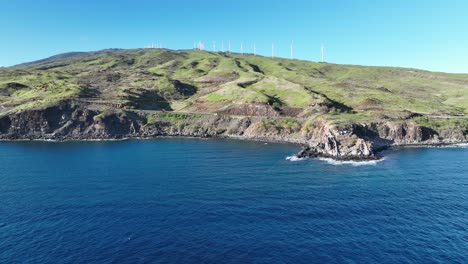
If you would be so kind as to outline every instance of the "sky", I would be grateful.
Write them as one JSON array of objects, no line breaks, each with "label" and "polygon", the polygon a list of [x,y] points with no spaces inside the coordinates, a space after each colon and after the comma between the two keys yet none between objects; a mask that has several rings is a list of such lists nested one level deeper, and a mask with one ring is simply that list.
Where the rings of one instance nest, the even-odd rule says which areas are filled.
[{"label": "sky", "polygon": [[243,41],[245,52],[251,52],[254,43],[259,54],[271,57],[271,45],[275,44],[275,56],[290,57],[290,44],[294,41],[294,57],[298,59],[317,61],[321,60],[321,44],[325,45],[325,61],[332,63],[407,67],[446,72],[468,73],[468,1],[464,0],[394,0],[390,1],[354,0],[323,0],[319,1],[307,0],[268,1],[254,0],[201,0],[197,1],[181,0],[138,0],[128,1],[82,0],[78,1],[38,0],[0,0],[0,66],[10,66],[70,51],[91,51],[110,48],[141,48],[154,43],[162,43],[164,48],[177,49],[192,49],[194,42],[203,41],[206,49],[211,50],[214,40],[219,51],[223,40],[226,48],[230,40],[233,52],[238,52]]}]

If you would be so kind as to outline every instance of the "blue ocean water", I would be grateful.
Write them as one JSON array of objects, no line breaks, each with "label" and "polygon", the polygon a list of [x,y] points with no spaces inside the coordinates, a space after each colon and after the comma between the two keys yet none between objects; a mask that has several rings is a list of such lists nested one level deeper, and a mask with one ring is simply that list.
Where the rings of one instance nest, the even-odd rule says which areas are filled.
[{"label": "blue ocean water", "polygon": [[297,152],[299,147],[293,145],[227,140],[175,139],[155,139],[112,142],[28,142],[0,143],[0,263],[377,263],[468,263],[468,148],[437,148],[407,149],[385,152],[386,159],[378,163],[359,166],[355,164],[334,164],[321,160],[287,161],[286,157]]}]

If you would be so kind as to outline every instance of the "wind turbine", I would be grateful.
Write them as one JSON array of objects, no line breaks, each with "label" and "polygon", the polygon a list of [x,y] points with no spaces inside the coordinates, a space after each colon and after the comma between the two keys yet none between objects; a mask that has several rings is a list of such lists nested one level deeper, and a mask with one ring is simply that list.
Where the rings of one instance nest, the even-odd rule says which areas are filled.
[{"label": "wind turbine", "polygon": [[294,41],[292,41],[291,44],[290,49],[291,59],[294,59]]},{"label": "wind turbine", "polygon": [[321,56],[322,64],[324,62],[324,58],[325,48],[322,42],[321,49]]},{"label": "wind turbine", "polygon": [[231,41],[229,41],[228,46],[228,52],[230,55],[231,51]]},{"label": "wind turbine", "polygon": [[273,42],[272,44],[272,57],[273,59],[275,55],[274,51],[275,53],[275,47]]},{"label": "wind turbine", "polygon": [[224,52],[224,41],[222,41],[221,48],[221,52]]}]

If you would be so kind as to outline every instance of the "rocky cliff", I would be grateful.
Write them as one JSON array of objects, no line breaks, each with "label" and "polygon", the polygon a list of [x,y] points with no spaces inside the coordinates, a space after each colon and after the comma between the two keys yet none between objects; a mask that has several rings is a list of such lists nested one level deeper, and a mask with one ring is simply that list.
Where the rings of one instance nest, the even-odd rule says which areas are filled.
[{"label": "rocky cliff", "polygon": [[112,49],[93,52],[65,54],[34,62],[0,69],[0,139],[52,139],[56,140],[105,139],[168,136],[225,137],[298,143],[305,147],[300,156],[325,156],[337,159],[375,159],[379,150],[396,145],[457,143],[466,141],[468,128],[468,96],[468,75],[440,73],[414,69],[344,65],[231,53],[193,50],[139,49],[122,50]]},{"label": "rocky cliff", "polygon": [[89,109],[85,106],[70,99],[48,107],[36,109],[31,109],[0,117],[0,139],[7,140],[30,139],[73,140],[98,139],[145,138],[163,136],[219,137],[299,143],[305,147],[298,155],[302,157],[307,156],[323,156],[338,159],[373,159],[378,158],[378,151],[392,146],[418,144],[434,144],[457,143],[468,141],[468,131],[461,129],[452,129],[436,131],[409,121],[354,124],[339,126],[323,119],[316,119],[310,123],[298,118],[289,118],[250,116],[235,116],[219,114],[198,114],[150,111],[120,110],[113,109],[104,111]]}]

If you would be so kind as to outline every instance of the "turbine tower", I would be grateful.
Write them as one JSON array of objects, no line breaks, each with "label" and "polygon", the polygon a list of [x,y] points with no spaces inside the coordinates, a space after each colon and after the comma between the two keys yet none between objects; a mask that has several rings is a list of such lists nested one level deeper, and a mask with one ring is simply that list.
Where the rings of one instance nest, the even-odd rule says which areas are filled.
[{"label": "turbine tower", "polygon": [[270,57],[274,58],[275,54],[274,52],[275,50],[274,43],[272,43],[272,56]]},{"label": "turbine tower", "polygon": [[243,42],[241,42],[240,47],[241,55],[243,56],[244,55],[243,48]]},{"label": "turbine tower", "polygon": [[224,41],[222,41],[221,48],[221,52],[224,52]]},{"label": "turbine tower", "polygon": [[228,46],[228,54],[232,53],[231,52],[231,41],[229,41]]},{"label": "turbine tower", "polygon": [[321,49],[321,56],[322,64],[324,61],[324,56],[325,48],[322,42]]},{"label": "turbine tower", "polygon": [[291,44],[290,49],[291,59],[294,59],[294,41],[292,41]]}]

